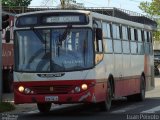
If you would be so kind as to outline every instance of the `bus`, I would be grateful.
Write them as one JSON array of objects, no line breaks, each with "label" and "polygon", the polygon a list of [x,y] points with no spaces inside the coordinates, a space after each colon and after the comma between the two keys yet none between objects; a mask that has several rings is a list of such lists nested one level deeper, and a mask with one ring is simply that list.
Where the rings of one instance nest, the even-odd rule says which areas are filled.
[{"label": "bus", "polygon": [[[154,68],[152,38],[152,31],[156,28],[155,22],[145,17],[140,16],[138,17],[129,15],[115,8],[113,9],[103,9],[103,13],[101,9],[94,10],[55,10],[39,11],[19,14],[15,16],[14,33],[14,55],[15,59],[14,68],[14,96],[15,104],[36,103],[40,112],[49,112],[51,108],[52,103],[57,104],[67,104],[82,103],[86,104],[91,103],[97,104],[100,110],[106,111],[110,110],[112,101],[114,98],[125,97],[129,100],[143,101],[145,98],[145,91],[150,90],[154,88]],[[119,14],[111,15],[111,12],[115,13],[119,11]],[[146,22],[142,23],[144,18]]]}]

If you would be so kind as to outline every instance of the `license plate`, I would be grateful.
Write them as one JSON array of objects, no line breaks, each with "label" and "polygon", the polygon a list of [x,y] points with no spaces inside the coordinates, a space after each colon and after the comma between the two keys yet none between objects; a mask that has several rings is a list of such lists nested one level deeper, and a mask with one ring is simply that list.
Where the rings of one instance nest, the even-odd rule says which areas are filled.
[{"label": "license plate", "polygon": [[45,101],[48,101],[46,102],[51,101],[58,101],[58,96],[45,96]]}]

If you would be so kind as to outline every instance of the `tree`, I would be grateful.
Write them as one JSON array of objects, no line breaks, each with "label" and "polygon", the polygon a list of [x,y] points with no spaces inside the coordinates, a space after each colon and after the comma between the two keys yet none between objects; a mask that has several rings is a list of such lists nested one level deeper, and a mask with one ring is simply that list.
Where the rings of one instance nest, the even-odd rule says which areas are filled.
[{"label": "tree", "polygon": [[152,0],[152,2],[146,2],[148,1],[144,2],[141,2],[139,8],[146,13],[152,16],[154,15],[158,15],[159,17],[160,13],[160,0]]},{"label": "tree", "polygon": [[[148,16],[152,17],[159,18],[160,16],[160,0],[152,0],[152,2],[141,2],[139,8],[146,13],[147,13]],[[160,41],[160,30],[157,30],[157,32],[156,30],[153,34],[154,38],[154,40],[159,41]],[[158,25],[158,28],[160,29],[160,20],[158,19],[156,21]]]},{"label": "tree", "polygon": [[32,0],[2,0],[2,6],[9,6],[7,7],[12,6],[26,6],[30,5],[30,4]]},{"label": "tree", "polygon": [[62,5],[60,5],[62,9],[67,8],[73,8],[71,9],[80,8],[84,8],[84,4],[82,3],[77,3],[76,0],[60,0],[61,4]]}]

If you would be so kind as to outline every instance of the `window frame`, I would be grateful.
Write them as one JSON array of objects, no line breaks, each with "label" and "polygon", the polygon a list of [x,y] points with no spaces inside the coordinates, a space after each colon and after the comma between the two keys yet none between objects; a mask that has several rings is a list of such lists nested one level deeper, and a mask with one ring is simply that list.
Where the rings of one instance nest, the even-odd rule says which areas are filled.
[{"label": "window frame", "polygon": [[[112,28],[113,49],[115,54],[123,54],[123,49],[122,49],[122,40],[121,37],[122,35],[121,34],[123,33],[121,32],[121,24],[118,24],[118,23],[113,23],[111,24],[111,28]],[[120,45],[121,46],[120,49],[116,49],[117,47],[115,45],[118,45],[118,44],[115,44],[116,42],[120,42]],[[114,26],[118,27],[116,28],[116,37],[114,38],[114,34],[113,33],[115,32],[113,30],[115,30],[113,29]],[[119,33],[118,37],[117,37],[117,29]],[[117,38],[116,38],[117,37]],[[119,47],[118,47],[119,48]],[[119,52],[120,51],[120,52]]]}]

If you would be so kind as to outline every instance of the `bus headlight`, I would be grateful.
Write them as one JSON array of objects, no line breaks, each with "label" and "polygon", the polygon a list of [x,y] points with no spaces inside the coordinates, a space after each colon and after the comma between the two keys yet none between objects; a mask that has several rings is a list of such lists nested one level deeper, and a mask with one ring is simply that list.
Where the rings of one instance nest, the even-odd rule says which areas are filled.
[{"label": "bus headlight", "polygon": [[81,86],[82,90],[87,90],[88,89],[88,85],[86,84],[82,84]]},{"label": "bus headlight", "polygon": [[80,92],[81,88],[80,90],[80,87],[76,86],[78,87],[75,87],[75,92],[78,92],[76,93]]},{"label": "bus headlight", "polygon": [[24,92],[26,93],[24,94],[29,94],[31,91],[29,88],[25,88]]},{"label": "bus headlight", "polygon": [[22,93],[23,91],[24,93],[24,87],[23,86],[19,86],[18,91]]}]

